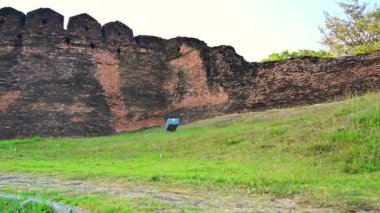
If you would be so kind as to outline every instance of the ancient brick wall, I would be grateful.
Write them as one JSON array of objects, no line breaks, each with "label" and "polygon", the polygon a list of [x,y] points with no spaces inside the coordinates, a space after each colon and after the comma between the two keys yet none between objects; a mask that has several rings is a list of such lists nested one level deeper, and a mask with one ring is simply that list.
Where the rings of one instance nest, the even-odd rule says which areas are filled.
[{"label": "ancient brick wall", "polygon": [[254,89],[247,93],[249,96],[246,102],[253,110],[259,106],[270,107],[282,107],[317,103],[327,101],[355,91],[361,92],[378,89],[380,86],[380,51],[375,53],[353,57],[347,57],[335,59],[322,59],[307,57],[279,62],[260,64],[257,68],[257,72],[254,78],[255,85]]},{"label": "ancient brick wall", "polygon": [[39,136],[93,136],[133,130],[162,125],[166,116],[180,116],[184,122],[192,121],[229,113],[258,110],[274,107],[282,107],[323,102],[343,95],[347,92],[354,91],[360,92],[380,88],[380,53],[334,59],[320,59],[308,57],[269,63],[248,63],[229,46],[209,47],[199,39],[178,37],[168,40],[152,36],[134,36],[132,29],[120,22],[111,22],[101,26],[94,18],[87,14],[81,14],[70,18],[66,31],[63,27],[63,16],[49,8],[41,8],[25,14],[12,8],[1,8],[0,13],[0,139],[7,138]]}]

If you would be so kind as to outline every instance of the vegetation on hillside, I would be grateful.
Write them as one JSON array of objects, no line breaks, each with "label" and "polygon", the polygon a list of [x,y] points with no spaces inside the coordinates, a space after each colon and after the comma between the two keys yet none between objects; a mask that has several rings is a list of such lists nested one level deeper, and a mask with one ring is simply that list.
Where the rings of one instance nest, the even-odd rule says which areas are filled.
[{"label": "vegetation on hillside", "polygon": [[279,53],[273,53],[268,56],[268,57],[261,60],[263,62],[275,61],[279,61],[287,59],[292,59],[307,56],[321,58],[329,58],[334,56],[330,53],[326,51],[321,50],[317,51],[309,50],[303,50],[293,51],[291,52],[287,50],[284,51]]},{"label": "vegetation on hillside", "polygon": [[[72,179],[104,181],[121,180],[143,183],[161,183],[184,186],[230,189],[233,194],[237,188],[248,194],[264,194],[276,197],[298,198],[305,202],[317,205],[331,205],[344,210],[375,209],[380,207],[380,120],[380,92],[339,102],[287,109],[275,109],[263,112],[230,115],[198,122],[180,127],[177,132],[171,133],[164,132],[162,128],[158,128],[132,133],[119,134],[105,137],[85,138],[56,138],[0,141],[0,173],[5,174],[10,173],[14,174],[18,173]],[[90,206],[102,206],[102,199],[94,201]]]}]

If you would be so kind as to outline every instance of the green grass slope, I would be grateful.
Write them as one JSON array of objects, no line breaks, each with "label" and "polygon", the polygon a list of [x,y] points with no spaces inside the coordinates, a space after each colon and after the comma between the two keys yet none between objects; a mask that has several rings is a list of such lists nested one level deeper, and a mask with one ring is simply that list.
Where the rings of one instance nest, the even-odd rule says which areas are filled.
[{"label": "green grass slope", "polygon": [[352,208],[380,208],[380,93],[373,93],[360,97],[349,98],[345,101],[288,109],[277,109],[261,112],[230,115],[202,121],[188,125],[180,126],[177,132],[167,133],[161,128],[151,129],[139,132],[114,135],[105,137],[70,139],[71,138],[33,139],[0,141],[0,173],[28,173],[74,179],[106,180],[119,179],[154,182],[158,181],[171,184],[204,185],[217,188],[226,186],[244,189],[248,193],[260,194],[264,193],[280,197],[301,197],[306,202],[325,205],[333,205]]}]

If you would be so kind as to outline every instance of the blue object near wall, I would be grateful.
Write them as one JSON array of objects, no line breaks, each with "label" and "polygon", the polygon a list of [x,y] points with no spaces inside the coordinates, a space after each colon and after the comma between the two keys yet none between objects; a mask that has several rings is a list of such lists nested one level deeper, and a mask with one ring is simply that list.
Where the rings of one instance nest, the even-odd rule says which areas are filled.
[{"label": "blue object near wall", "polygon": [[167,118],[166,121],[165,126],[165,130],[168,131],[176,131],[177,128],[180,122],[179,118]]}]

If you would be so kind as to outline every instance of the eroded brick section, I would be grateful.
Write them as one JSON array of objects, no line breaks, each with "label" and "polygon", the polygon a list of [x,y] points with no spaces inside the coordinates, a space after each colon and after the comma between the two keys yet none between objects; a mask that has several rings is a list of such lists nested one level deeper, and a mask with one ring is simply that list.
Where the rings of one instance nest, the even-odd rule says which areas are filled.
[{"label": "eroded brick section", "polygon": [[71,122],[76,123],[84,122],[85,120],[85,118],[81,117],[71,117],[70,120]]},{"label": "eroded brick section", "polygon": [[77,103],[70,105],[62,103],[55,103],[49,102],[51,103],[34,103],[30,105],[30,108],[34,110],[36,110],[43,109],[47,111],[62,112],[72,115],[83,113],[89,113],[95,110],[94,108],[88,106],[83,103]]},{"label": "eroded brick section", "polygon": [[9,106],[17,101],[21,96],[21,92],[19,91],[11,91],[9,92],[5,92],[1,93],[0,91],[0,110],[6,110]]},{"label": "eroded brick section", "polygon": [[148,128],[153,127],[162,126],[164,123],[164,119],[162,118],[155,117],[146,119],[141,120],[131,121],[129,123],[125,123],[125,125],[123,125],[123,131],[134,131]]},{"label": "eroded brick section", "polygon": [[97,68],[95,76],[98,80],[102,86],[106,96],[107,103],[110,108],[112,115],[110,122],[112,126],[116,132],[120,132],[128,130],[129,128],[128,122],[125,119],[125,117],[128,113],[124,104],[123,100],[123,96],[121,91],[120,72],[119,63],[115,56],[105,51],[96,51],[93,55],[97,62]]},{"label": "eroded brick section", "polygon": [[191,107],[205,105],[216,105],[226,103],[228,100],[228,94],[224,91],[222,87],[218,87],[218,91],[212,92],[210,90],[207,83],[207,73],[202,60],[199,50],[193,48],[185,44],[182,44],[179,51],[181,56],[177,58],[171,60],[169,63],[175,74],[166,84],[165,87],[170,93],[174,93],[178,92],[177,89],[182,89],[184,92],[184,96],[176,100],[172,103],[176,108],[187,107]]}]

